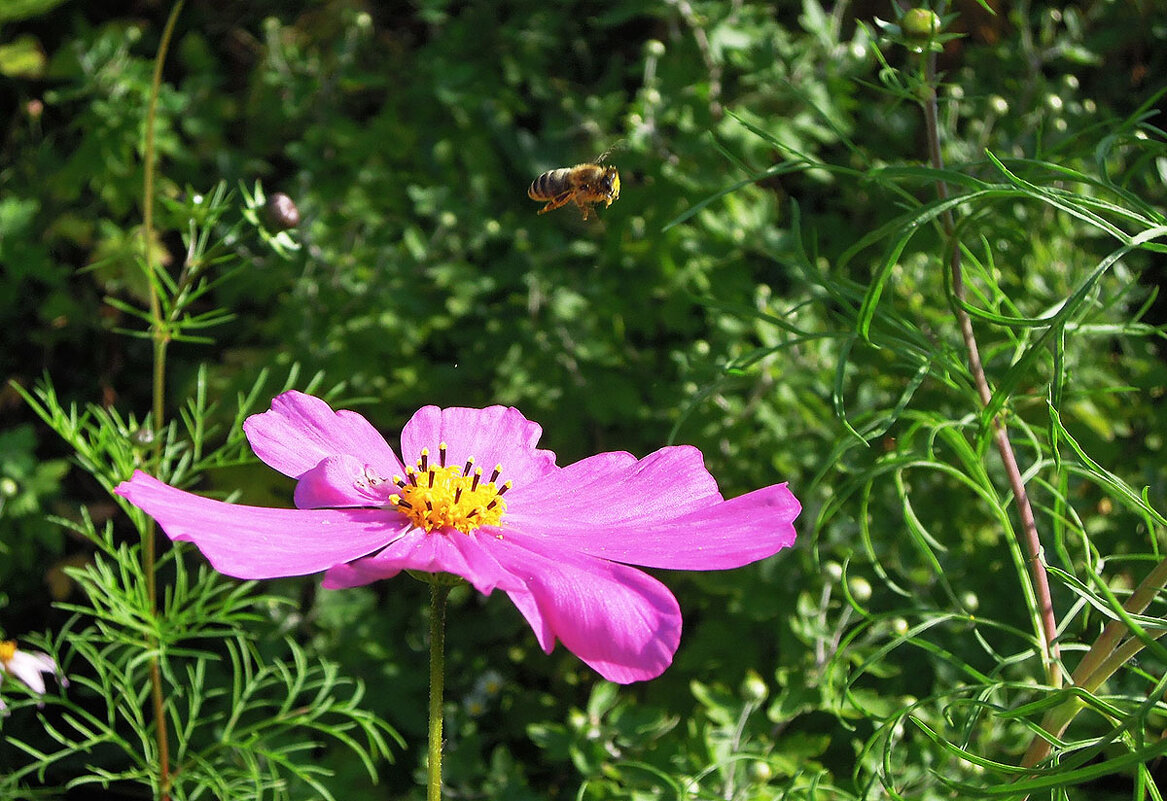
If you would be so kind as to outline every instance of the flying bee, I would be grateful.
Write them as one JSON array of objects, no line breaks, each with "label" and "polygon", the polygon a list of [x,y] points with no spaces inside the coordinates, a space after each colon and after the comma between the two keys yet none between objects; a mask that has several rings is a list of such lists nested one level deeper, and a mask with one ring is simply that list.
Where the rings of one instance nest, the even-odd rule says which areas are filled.
[{"label": "flying bee", "polygon": [[[529,187],[528,194],[531,199],[547,203],[537,214],[543,214],[573,202],[580,208],[584,220],[588,219],[593,205],[602,202],[607,209],[620,195],[620,176],[615,166],[603,166],[599,163],[584,163],[573,166],[550,170],[537,177]],[[607,153],[596,160],[602,162]]]}]

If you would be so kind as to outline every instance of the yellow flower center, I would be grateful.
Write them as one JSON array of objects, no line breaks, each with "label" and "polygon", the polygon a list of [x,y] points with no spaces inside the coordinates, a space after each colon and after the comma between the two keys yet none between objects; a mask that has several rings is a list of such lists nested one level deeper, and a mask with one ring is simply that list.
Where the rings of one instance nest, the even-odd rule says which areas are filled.
[{"label": "yellow flower center", "polygon": [[389,497],[389,502],[415,525],[429,533],[436,529],[453,528],[466,534],[481,526],[498,526],[507,507],[502,495],[511,488],[512,483],[496,484],[503,466],[497,465],[489,479],[483,480],[483,468],[475,468],[473,456],[462,467],[446,465],[446,443],[439,444],[439,465],[429,464],[429,449],[423,449],[416,468],[406,468],[406,477],[394,476],[394,482],[401,491]]},{"label": "yellow flower center", "polygon": [[7,664],[15,655],[17,651],[17,642],[10,640],[0,641],[0,663]]}]

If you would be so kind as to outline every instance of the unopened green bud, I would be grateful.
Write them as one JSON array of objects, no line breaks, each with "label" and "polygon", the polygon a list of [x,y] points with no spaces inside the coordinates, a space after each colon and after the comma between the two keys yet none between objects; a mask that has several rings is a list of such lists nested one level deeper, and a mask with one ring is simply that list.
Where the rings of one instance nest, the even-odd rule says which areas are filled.
[{"label": "unopened green bud", "polygon": [[907,11],[900,21],[903,32],[908,39],[918,41],[926,41],[934,38],[940,29],[941,21],[937,14],[927,8],[914,8]]},{"label": "unopened green bud", "polygon": [[961,595],[960,601],[965,610],[971,613],[976,611],[979,607],[979,599],[975,592],[967,591]]},{"label": "unopened green bud", "polygon": [[857,602],[863,603],[869,600],[872,595],[872,586],[868,580],[860,576],[853,576],[848,581],[848,586],[850,593]]},{"label": "unopened green bud", "polygon": [[768,688],[764,680],[755,672],[751,670],[743,681],[741,687],[741,694],[746,701],[757,703],[764,701],[768,694]]},{"label": "unopened green bud", "polygon": [[752,782],[759,784],[763,784],[769,781],[773,776],[773,770],[768,762],[756,761],[750,764],[749,771],[749,776]]}]

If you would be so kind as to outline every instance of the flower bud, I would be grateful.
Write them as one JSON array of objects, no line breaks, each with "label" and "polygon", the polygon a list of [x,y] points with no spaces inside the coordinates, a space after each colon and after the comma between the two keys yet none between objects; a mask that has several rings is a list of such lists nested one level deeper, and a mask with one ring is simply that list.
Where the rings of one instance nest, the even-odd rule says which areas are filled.
[{"label": "flower bud", "polygon": [[899,22],[907,39],[917,41],[927,41],[934,38],[940,30],[941,22],[939,16],[929,9],[923,8],[914,8],[907,11]]},{"label": "flower bud", "polygon": [[755,672],[751,670],[743,681],[740,690],[743,698],[748,702],[759,703],[765,700],[768,694],[768,688],[764,680]]},{"label": "flower bud", "polygon": [[265,206],[265,215],[267,224],[273,229],[280,231],[297,228],[300,222],[300,214],[295,204],[289,196],[281,192],[276,192],[269,197]]},{"label": "flower bud", "polygon": [[773,776],[773,770],[769,763],[761,761],[755,761],[750,763],[749,772],[749,777],[752,782],[758,784],[763,784],[769,781]]},{"label": "flower bud", "polygon": [[870,599],[873,591],[870,582],[866,579],[860,576],[853,576],[848,581],[848,586],[850,593],[855,600],[860,603],[864,603]]}]

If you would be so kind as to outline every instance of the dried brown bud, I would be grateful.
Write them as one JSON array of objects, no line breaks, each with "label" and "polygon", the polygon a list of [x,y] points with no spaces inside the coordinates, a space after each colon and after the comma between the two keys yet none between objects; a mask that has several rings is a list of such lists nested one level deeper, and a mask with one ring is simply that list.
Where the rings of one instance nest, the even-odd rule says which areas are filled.
[{"label": "dried brown bud", "polygon": [[267,224],[273,229],[282,231],[298,227],[300,220],[300,214],[295,204],[287,194],[280,192],[276,192],[269,197],[265,205],[265,216]]}]

